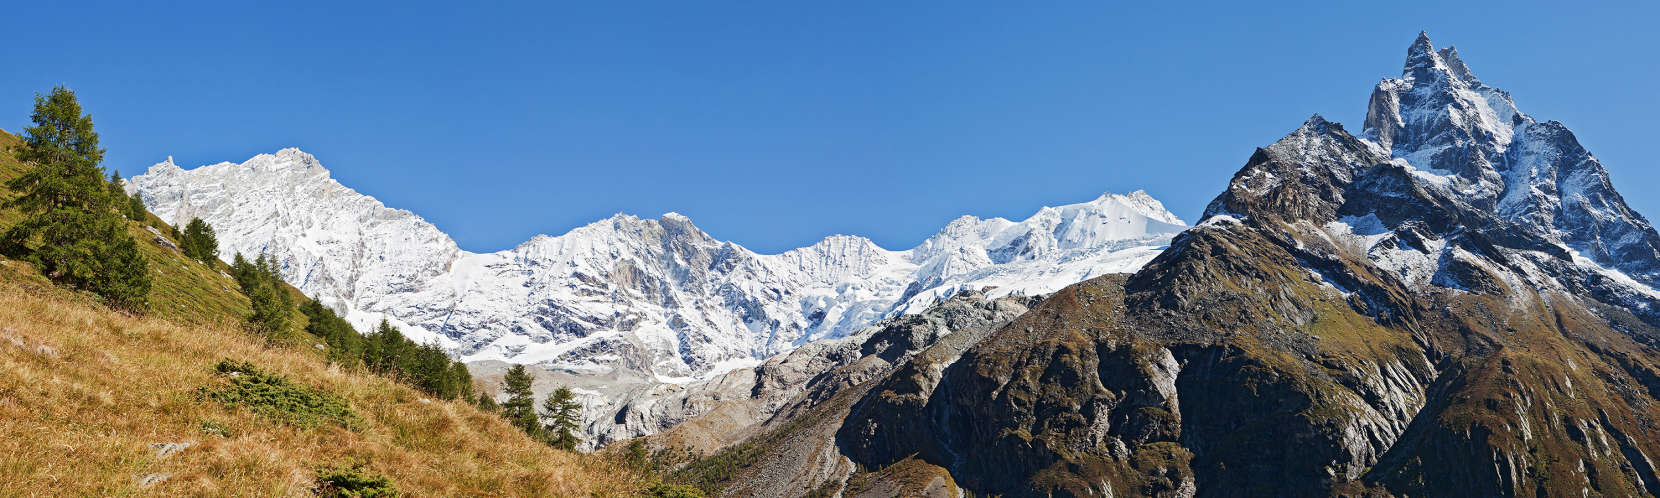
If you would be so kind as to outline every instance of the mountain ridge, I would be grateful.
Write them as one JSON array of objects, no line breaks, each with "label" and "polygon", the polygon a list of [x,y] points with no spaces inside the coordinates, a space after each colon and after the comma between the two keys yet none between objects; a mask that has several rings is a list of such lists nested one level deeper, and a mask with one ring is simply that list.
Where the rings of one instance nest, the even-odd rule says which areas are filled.
[{"label": "mountain ridge", "polygon": [[363,325],[386,317],[421,341],[437,341],[473,360],[498,359],[598,372],[622,367],[649,380],[675,381],[748,364],[816,339],[844,336],[889,315],[917,311],[960,290],[995,285],[999,292],[1048,292],[1095,274],[1133,270],[1185,224],[1145,192],[1103,195],[1089,202],[1040,209],[1025,221],[961,216],[914,248],[895,252],[857,235],[830,235],[806,247],[762,255],[733,242],[716,240],[677,212],[651,219],[620,213],[558,235],[538,235],[512,248],[490,253],[470,253],[416,213],[388,207],[337,182],[314,157],[292,147],[237,163],[224,162],[186,170],[168,160],[127,182],[163,220],[182,221],[199,216],[219,229],[222,254],[273,252],[287,280]]},{"label": "mountain ridge", "polygon": [[[1419,99],[1426,107],[1393,110],[1411,116],[1389,147],[1316,115],[1275,143],[1256,149],[1196,223],[1151,262],[1127,277],[1098,277],[1061,289],[972,345],[958,359],[912,365],[857,387],[863,394],[829,424],[837,431],[833,454],[851,459],[855,470],[790,471],[813,427],[823,427],[813,418],[767,421],[778,432],[757,436],[716,456],[755,462],[729,474],[742,478],[705,489],[755,489],[752,479],[849,494],[868,489],[937,489],[940,482],[984,496],[1633,496],[1659,493],[1660,425],[1660,321],[1652,312],[1660,293],[1620,268],[1645,269],[1645,251],[1626,262],[1574,248],[1583,233],[1653,233],[1641,218],[1627,216],[1605,173],[1575,142],[1521,133],[1498,149],[1495,133],[1466,118],[1486,101],[1445,107],[1447,100]],[[1558,197],[1542,211],[1505,210],[1498,201],[1508,184],[1521,196],[1554,184],[1557,176],[1539,170],[1600,177],[1581,197],[1600,200],[1577,212]],[[1462,60],[1450,65],[1423,35],[1408,51],[1408,72],[1427,58],[1439,77],[1474,77]],[[1509,153],[1556,159],[1519,174]],[[1421,79],[1413,82],[1463,99],[1465,90]],[[1445,169],[1413,164],[1413,160],[1444,161]],[[1600,232],[1562,228],[1600,223]],[[794,441],[775,449],[755,447],[775,441]],[[1641,246],[1647,236],[1615,240]],[[1390,110],[1387,96],[1368,105]],[[1387,78],[1380,88],[1401,89]]]}]

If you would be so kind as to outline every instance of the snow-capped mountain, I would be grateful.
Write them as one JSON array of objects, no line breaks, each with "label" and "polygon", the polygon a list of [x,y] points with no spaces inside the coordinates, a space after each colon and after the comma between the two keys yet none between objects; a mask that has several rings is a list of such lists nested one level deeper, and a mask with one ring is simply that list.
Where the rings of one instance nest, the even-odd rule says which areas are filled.
[{"label": "snow-capped mountain", "polygon": [[[1653,323],[1660,323],[1660,234],[1615,191],[1602,164],[1579,144],[1571,131],[1557,121],[1539,121],[1519,110],[1510,94],[1481,82],[1452,47],[1437,50],[1422,32],[1409,49],[1401,77],[1383,79],[1372,93],[1363,134],[1354,136],[1317,115],[1289,136],[1262,150],[1207,209],[1201,227],[1230,223],[1253,216],[1302,221],[1325,220],[1316,230],[1323,237],[1363,252],[1370,261],[1413,290],[1443,289],[1479,292],[1508,287],[1515,296],[1534,290],[1589,296],[1624,308]],[[1352,294],[1355,285],[1316,270],[1330,286]],[[1293,170],[1276,169],[1274,161],[1297,161],[1301,166]],[[1304,263],[1316,267],[1325,256],[1312,254]]]},{"label": "snow-capped mountain", "polygon": [[[896,489],[907,482],[890,471],[862,473],[863,469],[922,468],[974,494],[1021,496],[1583,496],[1654,496],[1660,488],[1660,292],[1653,288],[1660,235],[1611,188],[1606,171],[1560,123],[1537,121],[1517,110],[1510,96],[1477,80],[1453,49],[1436,50],[1422,34],[1410,48],[1402,77],[1385,79],[1373,94],[1365,133],[1355,134],[1316,115],[1281,140],[1255,151],[1195,227],[1176,236],[1167,250],[1127,278],[1094,278],[1059,291],[966,349],[959,358],[919,354],[882,381],[846,390],[863,396],[768,419],[742,447],[753,464],[732,473],[760,477],[727,489],[752,490],[776,481],[835,492],[855,474],[862,489]],[[834,445],[814,438],[836,423]]]},{"label": "snow-capped mountain", "polygon": [[228,162],[186,170],[166,160],[127,182],[128,190],[140,193],[153,213],[177,224],[198,216],[216,228],[223,255],[267,253],[278,258],[285,280],[345,312],[359,326],[388,318],[419,340],[438,340],[470,361],[501,360],[597,373],[616,369],[667,381],[749,365],[816,339],[845,336],[888,316],[919,311],[961,289],[995,286],[992,297],[1013,292],[1045,293],[1098,274],[1133,271],[1157,254],[1185,224],[1144,192],[1104,196],[1089,202],[1042,209],[1025,221],[961,217],[914,249],[893,252],[857,236],[835,235],[809,246],[777,254],[760,254],[708,235],[674,212],[654,220],[619,214],[557,236],[538,236],[510,250],[481,254],[461,250],[451,238],[412,212],[390,208],[335,181],[314,157],[293,148],[235,163]]},{"label": "snow-capped mountain", "polygon": [[1594,261],[1619,270],[1650,286],[1660,278],[1660,238],[1646,219],[1629,208],[1611,184],[1602,164],[1579,144],[1573,133],[1557,121],[1538,121],[1518,109],[1509,93],[1483,84],[1450,46],[1436,51],[1425,33],[1421,33],[1410,49],[1401,77],[1382,80],[1374,90],[1365,122],[1365,135],[1418,170],[1417,177],[1452,190],[1464,202],[1549,236]]}]

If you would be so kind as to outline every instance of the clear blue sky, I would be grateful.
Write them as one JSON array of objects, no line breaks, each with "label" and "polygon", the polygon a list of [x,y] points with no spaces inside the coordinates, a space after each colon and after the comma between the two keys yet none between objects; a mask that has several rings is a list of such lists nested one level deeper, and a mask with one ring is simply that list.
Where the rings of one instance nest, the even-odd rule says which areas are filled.
[{"label": "clear blue sky", "polygon": [[534,7],[462,7],[460,2],[338,6],[274,1],[251,6],[149,2],[11,4],[0,22],[0,127],[14,132],[26,123],[32,95],[61,82],[76,90],[102,133],[109,166],[130,177],[170,155],[187,168],[297,146],[314,154],[350,187],[423,215],[473,251],[506,249],[538,233],[557,234],[620,211],[648,217],[680,211],[713,235],[768,253],[804,245],[832,233],[865,234],[889,249],[909,248],[961,213],[1022,219],[1040,206],[1090,200],[1103,191],[1148,190],[1190,223],[1250,155],[1318,112],[1358,132],[1370,89],[1379,78],[1397,75],[1407,47],[1422,28],[1441,46],[1453,43],[1482,80],[1511,91],[1525,112],[1567,123],[1612,171],[1614,181],[1641,213],[1660,217],[1660,173],[1652,147],[1660,105],[1659,10],[1649,3],[1587,8],[1556,2],[1411,6],[1404,2],[1320,2],[1279,6],[1085,2],[1037,6],[1000,2],[882,2],[592,2]]}]

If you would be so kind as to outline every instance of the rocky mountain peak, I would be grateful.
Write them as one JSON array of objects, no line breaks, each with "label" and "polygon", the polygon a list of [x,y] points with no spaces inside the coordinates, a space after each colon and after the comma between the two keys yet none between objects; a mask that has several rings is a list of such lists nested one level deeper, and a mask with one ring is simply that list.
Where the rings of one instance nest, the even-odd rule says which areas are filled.
[{"label": "rocky mountain peak", "polygon": [[1421,31],[1407,50],[1407,58],[1402,73],[1403,77],[1411,75],[1419,70],[1432,69],[1440,65],[1439,57],[1427,32]]},{"label": "rocky mountain peak", "polygon": [[1306,135],[1325,135],[1331,133],[1331,128],[1335,125],[1341,130],[1340,124],[1330,122],[1321,115],[1316,113],[1306,120],[1294,133]]},{"label": "rocky mountain peak", "polygon": [[314,156],[297,148],[292,147],[281,149],[273,154],[261,154],[240,165],[247,168],[263,172],[309,175],[313,174],[326,176],[328,172]]},{"label": "rocky mountain peak", "polygon": [[[1384,79],[1373,93],[1365,133],[1358,137],[1318,116],[1253,155],[1206,211],[1206,219],[1128,279],[1095,278],[1059,291],[971,348],[927,385],[872,389],[837,442],[857,464],[879,468],[918,459],[937,466],[974,493],[1024,496],[1439,495],[1482,496],[1577,495],[1590,488],[1611,495],[1649,495],[1660,487],[1654,456],[1660,453],[1656,430],[1660,292],[1654,288],[1656,232],[1614,192],[1602,167],[1560,123],[1535,121],[1515,110],[1509,95],[1476,80],[1454,49],[1439,50],[1422,34],[1412,43],[1403,77]],[[1593,426],[1614,444],[1585,436]]]},{"label": "rocky mountain peak", "polygon": [[1372,93],[1363,133],[1420,168],[1429,168],[1454,173],[1462,181],[1489,198],[1496,195],[1502,183],[1494,169],[1503,162],[1497,159],[1509,146],[1519,126],[1533,121],[1517,109],[1508,93],[1485,85],[1475,77],[1452,47],[1437,52],[1426,35],[1421,35],[1410,47],[1401,77],[1383,79]]},{"label": "rocky mountain peak", "polygon": [[1153,257],[1184,224],[1148,194],[1104,195],[1095,201],[1044,209],[1026,221],[963,217],[917,248],[893,252],[855,235],[830,236],[810,246],[775,254],[758,254],[735,243],[719,241],[676,212],[651,219],[621,213],[556,236],[538,236],[510,250],[481,254],[460,250],[448,236],[414,214],[387,207],[334,181],[316,158],[295,148],[234,162],[188,169],[159,166],[129,182],[128,190],[142,192],[152,211],[173,223],[199,216],[217,229],[223,254],[270,252],[280,260],[283,277],[303,291],[344,309],[352,322],[366,326],[388,316],[414,338],[440,341],[468,359],[552,364],[558,368],[616,370],[646,378],[682,379],[711,373],[790,350],[809,341],[846,335],[885,317],[919,311],[962,290],[998,287],[996,294],[1048,292],[1098,274],[1131,271]]},{"label": "rocky mountain peak", "polygon": [[1417,178],[1446,191],[1458,202],[1519,225],[1555,243],[1577,251],[1601,265],[1621,269],[1640,282],[1660,283],[1660,265],[1653,256],[1660,253],[1660,237],[1643,217],[1630,209],[1615,191],[1601,162],[1584,149],[1567,127],[1555,122],[1540,122],[1519,110],[1510,94],[1478,80],[1454,48],[1436,50],[1423,34],[1410,47],[1403,77],[1383,79],[1371,95],[1364,135],[1415,169]]},{"label": "rocky mountain peak", "polygon": [[1318,219],[1334,216],[1344,200],[1344,189],[1359,171],[1387,160],[1388,153],[1374,144],[1349,134],[1342,126],[1315,114],[1295,130],[1267,147],[1258,149],[1243,168],[1234,175],[1227,190],[1208,205],[1203,217],[1223,216],[1283,220]]}]

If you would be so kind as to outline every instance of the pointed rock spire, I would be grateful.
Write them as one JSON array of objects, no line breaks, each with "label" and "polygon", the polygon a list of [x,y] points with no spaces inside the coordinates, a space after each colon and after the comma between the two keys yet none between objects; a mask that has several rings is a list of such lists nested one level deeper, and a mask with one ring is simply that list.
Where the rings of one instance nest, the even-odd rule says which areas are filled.
[{"label": "pointed rock spire", "polygon": [[1407,58],[1403,67],[1402,77],[1416,76],[1418,72],[1431,69],[1437,66],[1440,61],[1435,49],[1426,32],[1421,31],[1407,52]]},{"label": "pointed rock spire", "polygon": [[1461,59],[1455,47],[1450,46],[1439,51],[1438,55],[1447,69],[1449,74],[1473,86],[1479,85],[1479,81]]},{"label": "pointed rock spire", "polygon": [[1328,132],[1332,124],[1324,118],[1320,114],[1316,113],[1306,120],[1298,131],[1306,131],[1323,134]]}]

